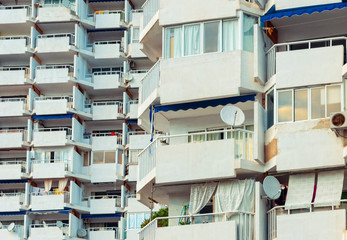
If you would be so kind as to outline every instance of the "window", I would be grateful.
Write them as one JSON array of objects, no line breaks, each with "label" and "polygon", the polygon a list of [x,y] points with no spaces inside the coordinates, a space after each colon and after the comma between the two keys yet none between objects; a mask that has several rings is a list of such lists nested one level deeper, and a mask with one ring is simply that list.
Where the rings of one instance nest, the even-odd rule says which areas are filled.
[{"label": "window", "polygon": [[254,24],[256,24],[257,20],[255,17],[250,16],[246,14],[244,14],[243,23],[243,49],[246,51],[254,52]]},{"label": "window", "polygon": [[90,164],[90,154],[91,153],[88,152],[84,153],[84,157],[83,166],[89,166]]},{"label": "window", "polygon": [[274,123],[274,90],[271,90],[266,96],[266,105],[267,123],[267,128],[270,128]]},{"label": "window", "polygon": [[220,23],[219,21],[217,22],[212,22],[204,23],[204,48],[204,53],[216,52],[219,51],[220,47]]},{"label": "window", "polygon": [[114,152],[105,152],[105,163],[115,163],[116,161],[116,153]]},{"label": "window", "polygon": [[103,158],[104,152],[93,152],[93,164],[102,164],[103,162]]},{"label": "window", "polygon": [[139,43],[139,34],[140,30],[139,27],[133,27],[132,30],[132,35],[131,42],[134,43]]},{"label": "window", "polygon": [[196,55],[200,53],[200,40],[201,42],[200,33],[200,24],[193,24],[195,25],[190,25],[184,26],[184,54],[185,56]]},{"label": "window", "polygon": [[167,28],[165,31],[165,38],[166,50],[165,54],[166,58],[182,57],[182,38],[181,31],[182,31],[181,27],[176,27],[174,28]]},{"label": "window", "polygon": [[342,110],[341,98],[341,85],[333,85],[331,86],[303,89],[279,91],[277,95],[278,97],[277,101],[278,103],[278,122],[299,121],[312,119],[316,119],[329,117],[331,113],[338,112]]},{"label": "window", "polygon": [[239,43],[238,38],[239,40],[238,27],[238,21],[236,20],[230,20],[226,21],[223,21],[223,27],[222,32],[223,38],[222,36],[223,51],[229,51],[236,50],[238,47]]},{"label": "window", "polygon": [[150,218],[150,213],[128,213],[128,229],[140,229],[141,227],[141,225],[144,221],[145,220]]},{"label": "window", "polygon": [[[97,164],[112,163],[116,163],[116,151],[111,152],[97,151],[95,152],[93,152],[93,164]],[[122,159],[118,159],[118,163],[122,164],[121,163]],[[119,150],[118,152],[120,152]]]}]

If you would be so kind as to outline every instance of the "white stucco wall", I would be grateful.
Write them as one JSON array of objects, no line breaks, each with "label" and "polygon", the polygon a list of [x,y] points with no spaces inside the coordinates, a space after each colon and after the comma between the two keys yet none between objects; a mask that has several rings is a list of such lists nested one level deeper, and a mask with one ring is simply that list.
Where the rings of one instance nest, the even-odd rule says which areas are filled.
[{"label": "white stucco wall", "polygon": [[62,230],[57,227],[49,227],[47,228],[31,228],[30,232],[31,234],[29,238],[31,240],[62,240],[63,238],[63,234]]},{"label": "white stucco wall", "polygon": [[66,136],[66,132],[64,131],[43,132],[35,132],[34,130],[33,135],[33,143],[35,147],[46,146],[63,146],[65,145],[67,141]]},{"label": "white stucco wall", "polygon": [[129,149],[132,150],[137,150],[137,149],[141,150],[145,148],[146,146],[150,144],[151,135],[150,134],[147,134],[143,135],[129,135]]},{"label": "white stucco wall", "polygon": [[17,232],[10,232],[6,229],[0,229],[0,239],[13,240],[19,240],[21,239]]},{"label": "white stucco wall", "polygon": [[325,4],[338,3],[342,2],[342,0],[304,0],[306,1],[298,0],[290,0],[292,1],[284,0],[276,0],[275,2],[276,10],[288,9],[295,8],[313,6]]},{"label": "white stucco wall", "polygon": [[64,178],[65,176],[65,164],[64,162],[50,163],[35,163],[35,161],[32,165],[32,174],[33,178],[39,179],[50,178]]},{"label": "white stucco wall", "polygon": [[108,214],[115,213],[116,207],[116,199],[90,199],[90,214]]},{"label": "white stucco wall", "polygon": [[70,47],[69,42],[69,37],[52,37],[50,38],[38,38],[37,41],[37,45],[36,47],[38,52],[40,53],[59,52],[65,52],[69,51]]},{"label": "white stucco wall", "polygon": [[11,133],[0,133],[0,148],[20,148],[22,147],[23,139],[23,133],[21,132],[15,132]]},{"label": "white stucco wall", "polygon": [[189,101],[193,101],[234,96],[239,95],[239,88],[253,89],[257,88],[253,78],[253,53],[237,50],[232,52],[214,53],[180,58],[166,59],[162,60],[160,64],[160,88],[159,88],[161,104],[165,104]]},{"label": "white stucco wall", "polygon": [[120,81],[119,74],[110,74],[108,75],[94,75],[93,77],[94,85],[94,89],[98,90],[101,89],[115,89],[120,87]]},{"label": "white stucco wall", "polygon": [[23,8],[21,9],[4,9],[0,10],[0,24],[19,23],[24,23],[26,22],[27,14],[28,10]]},{"label": "white stucco wall", "polygon": [[337,209],[339,210],[305,213],[286,215],[281,215],[277,216],[277,239],[282,240],[327,240],[325,239],[334,240],[339,240],[344,239],[345,232],[346,228],[346,209]]},{"label": "white stucco wall", "polygon": [[[20,203],[20,196],[1,196],[0,199],[0,211],[3,212],[11,212],[20,211],[21,204]],[[24,198],[22,198],[23,203],[24,202]]]},{"label": "white stucco wall", "polygon": [[36,83],[40,84],[43,83],[61,83],[68,82],[69,78],[68,73],[68,68],[60,68],[56,69],[36,69],[36,73],[35,77]]},{"label": "white stucco wall", "polygon": [[138,104],[130,104],[129,109],[129,111],[130,115],[129,115],[131,119],[138,118]]},{"label": "white stucco wall", "polygon": [[98,44],[94,46],[95,48],[95,55],[94,53],[95,59],[104,59],[115,58],[119,58],[120,56],[120,44]]},{"label": "white stucco wall", "polygon": [[118,174],[118,177],[119,175],[120,169],[122,165],[113,163],[111,164],[95,164],[91,165],[91,181],[92,183],[97,182],[113,182],[116,180]]},{"label": "white stucco wall", "polygon": [[165,227],[156,229],[156,239],[165,240],[179,240],[183,239],[196,240],[209,240],[213,239],[224,240],[236,240],[237,238],[236,233],[237,235],[236,225],[235,221],[229,221],[227,222],[220,222],[204,224],[200,224],[179,226]]},{"label": "white stucco wall", "polygon": [[118,105],[93,105],[92,110],[93,108],[93,120],[112,120],[117,119],[120,115],[120,113],[118,113]]},{"label": "white stucco wall", "polygon": [[64,209],[64,195],[62,194],[60,195],[51,195],[35,196],[31,196],[31,209],[34,210],[49,210]]},{"label": "white stucco wall", "polygon": [[44,7],[42,8],[38,8],[38,20],[41,22],[46,22],[65,21],[69,21],[71,17],[71,13],[70,15],[71,10],[69,8],[63,7]]},{"label": "white stucco wall", "polygon": [[128,181],[137,181],[138,173],[138,165],[129,165],[128,170]]},{"label": "white stucco wall", "polygon": [[281,52],[276,53],[276,86],[278,89],[283,88],[288,88],[313,85],[341,82],[342,81],[341,74],[343,63],[343,45],[338,46],[327,47]]},{"label": "white stucco wall", "polygon": [[20,101],[15,101],[17,102],[0,102],[0,117],[15,116],[21,116],[23,115],[24,107],[24,102]]},{"label": "white stucco wall", "polygon": [[133,80],[132,78],[130,85],[131,83],[131,87],[135,88],[139,88],[141,85],[141,81],[146,74],[147,73],[131,73],[133,77]]},{"label": "white stucco wall", "polygon": [[57,100],[35,100],[34,103],[34,110],[37,115],[47,115],[62,114],[66,114],[67,112],[67,99],[61,99]]},{"label": "white stucco wall", "polygon": [[19,164],[14,165],[10,164],[12,165],[0,165],[0,179],[3,180],[17,179],[21,179],[21,174],[22,176],[21,169],[21,165]]},{"label": "white stucco wall", "polygon": [[133,58],[143,58],[147,56],[140,50],[142,48],[140,43],[132,43],[128,45],[128,50],[129,54],[127,55],[129,55]]},{"label": "white stucco wall", "polygon": [[117,144],[117,136],[101,136],[99,137],[93,137],[92,140],[92,151],[105,150],[118,150],[116,149],[120,146],[118,145]]},{"label": "white stucco wall", "polygon": [[10,71],[0,71],[0,85],[11,85],[24,84],[25,80],[25,70],[12,70]]},{"label": "white stucco wall", "polygon": [[26,50],[26,40],[24,39],[13,39],[11,40],[0,40],[0,54],[24,54]]},{"label": "white stucco wall", "polygon": [[156,160],[156,183],[166,183],[181,182],[202,180],[206,181],[209,179],[228,178],[235,177],[236,175],[234,167],[234,139],[227,139],[229,140],[212,141],[197,143],[188,143],[168,145],[162,145],[158,147]]},{"label": "white stucco wall", "polygon": [[113,230],[109,230],[111,231],[104,230],[106,231],[90,231],[89,234],[89,240],[97,240],[106,239],[104,240],[109,239],[115,239],[115,231]]},{"label": "white stucco wall", "polygon": [[95,18],[95,28],[119,28],[120,26],[120,20],[121,14],[119,13],[113,13],[111,14],[97,14]]}]

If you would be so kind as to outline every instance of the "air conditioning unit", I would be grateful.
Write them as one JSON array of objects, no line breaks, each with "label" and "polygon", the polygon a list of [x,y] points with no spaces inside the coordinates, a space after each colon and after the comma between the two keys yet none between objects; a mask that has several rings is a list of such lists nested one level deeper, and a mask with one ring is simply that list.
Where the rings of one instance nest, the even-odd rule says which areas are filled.
[{"label": "air conditioning unit", "polygon": [[347,128],[347,111],[343,112],[341,112],[331,113],[330,118],[330,128],[332,129],[336,129]]}]

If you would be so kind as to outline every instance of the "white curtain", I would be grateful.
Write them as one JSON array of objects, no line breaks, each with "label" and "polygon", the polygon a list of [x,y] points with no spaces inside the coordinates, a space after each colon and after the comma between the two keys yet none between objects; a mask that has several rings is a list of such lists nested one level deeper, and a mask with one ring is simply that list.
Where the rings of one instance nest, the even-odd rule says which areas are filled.
[{"label": "white curtain", "polygon": [[67,186],[68,180],[69,179],[59,179],[59,185],[58,183],[59,192],[63,192],[66,186]]},{"label": "white curtain", "polygon": [[184,27],[184,55],[186,56],[199,54],[200,52],[200,44],[201,40],[200,33],[200,24],[196,24],[194,25],[189,25]]},{"label": "white curtain", "polygon": [[208,202],[211,198],[216,189],[217,183],[208,183],[204,184],[197,184],[191,185],[191,189],[189,207],[189,213],[192,215],[197,214]]},{"label": "white curtain", "polygon": [[44,185],[46,194],[48,192],[49,192],[52,186],[52,179],[46,179],[48,180],[44,180]]},{"label": "white curtain", "polygon": [[174,28],[174,56],[175,58],[183,56],[182,55],[182,31],[181,27],[177,28]]},{"label": "white curtain", "polygon": [[239,44],[238,38],[239,40],[238,27],[238,20],[231,20],[229,21],[224,21],[223,24],[223,47],[223,51],[232,51],[237,49]]},{"label": "white curtain", "polygon": [[248,51],[253,52],[254,50],[254,25],[256,22],[256,18],[248,15],[246,14],[244,14],[243,29],[243,47],[245,51]]},{"label": "white curtain", "polygon": [[[175,57],[173,58],[181,57],[182,55],[182,28],[180,27],[176,27],[174,28],[170,28],[166,29],[165,36],[165,56],[166,58],[170,58]],[[173,39],[174,41],[172,42],[171,40]],[[172,54],[172,50],[173,52],[173,57]],[[173,42],[173,47],[172,45]]]}]

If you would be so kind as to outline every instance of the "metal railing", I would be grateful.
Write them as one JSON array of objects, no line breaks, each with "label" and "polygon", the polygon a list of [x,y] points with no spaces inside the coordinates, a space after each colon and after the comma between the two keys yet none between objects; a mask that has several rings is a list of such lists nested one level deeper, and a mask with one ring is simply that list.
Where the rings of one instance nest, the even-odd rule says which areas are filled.
[{"label": "metal railing", "polygon": [[[276,74],[276,53],[279,52],[294,51],[299,50],[316,48],[325,47],[329,47],[339,45],[345,45],[344,48],[344,63],[346,63],[346,55],[347,37],[334,37],[332,38],[325,38],[309,40],[289,42],[287,43],[281,43],[273,45],[266,53],[267,65],[267,80],[269,80],[272,76]],[[300,46],[296,50],[293,46]]]},{"label": "metal railing", "polygon": [[[294,211],[296,210],[291,210],[289,209],[285,210],[285,206],[276,206],[271,209],[267,212],[268,226],[268,240],[272,240],[277,238],[277,216],[280,215],[289,215],[294,213],[290,211]],[[314,212],[315,209],[319,209],[319,211],[326,211],[335,210],[335,207],[333,203],[331,207],[332,208],[320,207],[314,207],[314,203],[311,203],[310,208],[304,209],[308,212]],[[346,206],[339,206],[339,208],[342,208],[347,209],[347,199],[345,199],[340,201],[340,203]],[[298,212],[293,214],[299,214],[303,212],[301,211]]]},{"label": "metal railing", "polygon": [[120,239],[120,231],[121,229],[117,227],[90,227],[92,228],[88,228],[88,232],[97,231],[115,231],[115,239],[118,239],[116,240]]},{"label": "metal railing", "polygon": [[0,102],[22,102],[23,104],[23,110],[27,110],[27,98],[0,98]]},{"label": "metal railing", "polygon": [[37,65],[36,70],[47,69],[65,69],[67,68],[69,73],[74,71],[74,66],[72,65],[40,65],[42,66],[38,66]]},{"label": "metal railing", "polygon": [[0,169],[1,167],[1,166],[16,165],[20,165],[21,167],[21,171],[23,174],[26,170],[26,160],[25,158],[23,159],[19,159],[5,160],[1,160],[0,158]]},{"label": "metal railing", "polygon": [[[92,77],[93,75],[93,79],[95,76],[108,75],[117,75],[119,76],[118,81],[119,82],[121,82],[121,78],[123,77],[123,73],[119,71],[100,71],[96,72],[93,72]],[[94,82],[94,78],[92,81]]]},{"label": "metal railing", "polygon": [[94,21],[96,20],[96,16],[98,15],[109,14],[120,14],[120,18],[121,22],[124,22],[125,18],[125,12],[121,10],[97,10],[99,11],[95,11],[93,15],[94,19]]},{"label": "metal railing", "polygon": [[73,33],[64,33],[60,34],[48,34],[38,35],[37,37],[38,39],[55,38],[63,38],[68,37],[69,39],[69,45],[74,45],[75,43],[75,34]]},{"label": "metal railing", "polygon": [[98,102],[93,102],[93,107],[98,106],[109,106],[113,105],[117,106],[117,110],[119,114],[123,114],[123,103],[119,101],[102,101]]},{"label": "metal railing", "polygon": [[31,16],[32,10],[31,6],[27,5],[14,5],[10,6],[0,6],[0,11],[3,10],[13,10],[22,9],[26,9],[27,11],[26,15],[29,17]]},{"label": "metal railing", "polygon": [[110,137],[114,136],[117,137],[117,143],[118,145],[122,145],[122,134],[117,132],[112,132],[112,131],[110,132],[94,133],[92,133],[92,137],[94,138],[95,137],[106,137],[110,136]]},{"label": "metal railing", "polygon": [[44,8],[45,7],[64,7],[68,8],[74,12],[76,11],[76,4],[69,1],[61,0],[54,0],[54,1],[52,0],[50,4],[49,1],[45,0],[47,1],[43,1],[40,5]]},{"label": "metal railing", "polygon": [[60,163],[64,163],[64,169],[65,171],[69,171],[70,169],[70,165],[72,161],[71,160],[63,159],[42,159],[44,160],[34,159],[36,160],[32,160],[33,167],[32,171],[34,171],[34,165],[37,164],[47,164]]},{"label": "metal railing", "polygon": [[72,137],[72,128],[66,127],[57,127],[53,128],[39,128],[34,130],[34,132],[50,132],[65,131],[66,133],[66,139],[70,140]]},{"label": "metal railing", "polygon": [[[223,130],[202,132],[165,136],[159,136],[144,149],[138,154],[139,172],[139,180],[142,180],[151,170],[155,168],[156,164],[156,150],[159,144],[163,143],[167,145],[173,144],[170,140],[174,138],[183,138],[183,142],[189,144],[196,142],[213,141],[221,141],[233,138],[234,140],[234,159],[241,159],[251,161],[253,161],[253,138],[254,132],[242,129],[229,129]],[[219,134],[220,137],[223,133],[223,138],[218,138],[214,139],[212,135]],[[193,140],[196,135],[200,140]],[[179,142],[182,143],[182,141]]]},{"label": "metal railing", "polygon": [[16,129],[2,129],[0,130],[0,134],[4,134],[5,132],[5,134],[18,133],[23,133],[22,137],[22,141],[26,141],[28,132],[29,131],[25,129],[21,129],[20,128]]},{"label": "metal railing", "polygon": [[145,28],[156,13],[158,12],[159,8],[159,0],[148,0],[142,5],[143,13],[143,24],[144,28]]},{"label": "metal railing", "polygon": [[43,223],[41,224],[30,224],[29,232],[29,236],[32,236],[32,232],[31,230],[35,228],[50,228],[55,227],[60,228],[64,237],[68,235],[69,228],[69,224],[63,223],[62,226],[57,227],[57,223]]},{"label": "metal railing", "polygon": [[24,39],[26,40],[25,43],[26,46],[29,46],[31,42],[31,38],[32,37],[23,35],[21,36],[2,36],[0,37],[0,41],[3,40],[15,40]]},{"label": "metal railing", "polygon": [[89,200],[92,199],[96,200],[107,199],[114,199],[115,201],[115,207],[121,207],[121,203],[122,197],[119,195],[100,195],[98,196],[89,196]]},{"label": "metal railing", "polygon": [[142,79],[141,81],[142,85],[142,91],[141,102],[142,104],[159,85],[160,73],[160,61],[157,61],[155,65],[150,69]]},{"label": "metal railing", "polygon": [[49,191],[47,192],[34,192],[30,193],[30,195],[31,197],[36,196],[53,196],[64,195],[64,203],[69,203],[70,199],[70,192],[64,191]]},{"label": "metal railing", "polygon": [[122,40],[113,40],[111,41],[99,41],[95,42],[92,44],[87,44],[87,47],[91,48],[92,51],[95,51],[95,46],[98,45],[108,45],[119,44],[120,48],[119,47],[119,51],[124,53],[124,48]]},{"label": "metal railing", "polygon": [[73,97],[71,96],[43,96],[39,97],[35,97],[34,99],[35,101],[38,100],[45,100],[43,101],[50,100],[61,100],[66,99],[69,104],[69,102],[72,103],[73,101]]},{"label": "metal railing", "polygon": [[134,74],[144,74],[148,73],[149,70],[130,70],[129,73]]},{"label": "metal railing", "polygon": [[[212,213],[180,216],[159,217],[153,220],[143,228],[139,232],[139,240],[156,240],[156,229],[159,228],[158,222],[162,220],[170,220],[177,219],[180,227],[180,223],[184,223],[183,225],[205,224],[215,222],[223,222],[230,221],[231,219],[236,221],[237,226],[236,227],[237,235],[237,239],[247,240],[251,240],[253,235],[253,229],[254,213],[249,212],[235,211],[230,212]],[[239,223],[243,222],[243,224]]]}]

